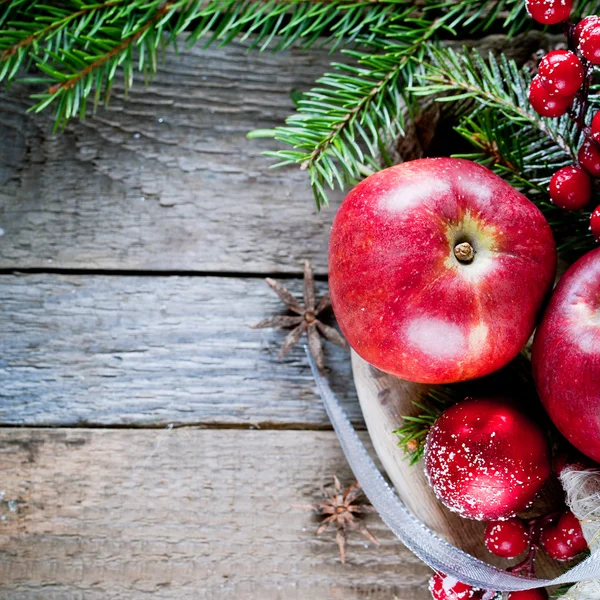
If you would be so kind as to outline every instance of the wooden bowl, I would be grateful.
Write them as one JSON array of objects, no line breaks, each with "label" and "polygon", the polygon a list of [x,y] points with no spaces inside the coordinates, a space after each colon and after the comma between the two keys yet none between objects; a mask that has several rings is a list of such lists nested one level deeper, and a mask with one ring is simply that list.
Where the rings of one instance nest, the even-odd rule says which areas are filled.
[{"label": "wooden bowl", "polygon": [[[413,403],[427,391],[428,386],[405,381],[376,369],[352,351],[352,364],[354,379],[364,418],[375,450],[389,478],[393,484],[400,498],[416,517],[452,544],[489,563],[505,568],[511,563],[495,557],[487,551],[483,542],[485,523],[464,519],[449,510],[438,501],[426,480],[422,463],[411,466],[397,445],[398,439],[392,432],[402,424],[403,416],[417,414],[418,410]],[[562,491],[558,483],[554,480],[546,488],[534,506],[533,513],[539,514],[554,506],[561,497]],[[540,577],[553,577],[565,570],[540,553],[537,570]]]}]

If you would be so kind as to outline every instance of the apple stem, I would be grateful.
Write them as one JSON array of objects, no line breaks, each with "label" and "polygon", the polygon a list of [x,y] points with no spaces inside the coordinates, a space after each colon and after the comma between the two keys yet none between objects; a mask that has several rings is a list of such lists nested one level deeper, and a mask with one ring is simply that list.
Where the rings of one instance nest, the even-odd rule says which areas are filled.
[{"label": "apple stem", "polygon": [[458,244],[454,247],[454,254],[458,261],[462,263],[471,263],[474,257],[475,252],[472,246],[467,242],[463,242]]}]

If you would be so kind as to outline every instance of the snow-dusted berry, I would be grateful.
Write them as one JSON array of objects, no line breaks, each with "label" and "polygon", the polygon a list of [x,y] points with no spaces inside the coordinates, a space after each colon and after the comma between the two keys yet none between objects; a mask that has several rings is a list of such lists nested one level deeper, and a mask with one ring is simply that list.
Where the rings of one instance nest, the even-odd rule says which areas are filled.
[{"label": "snow-dusted berry", "polygon": [[538,22],[547,25],[556,24],[566,20],[569,18],[573,3],[572,0],[526,0],[526,8],[531,17]]},{"label": "snow-dusted berry", "polygon": [[596,178],[600,177],[600,146],[591,140],[585,140],[583,143],[578,152],[578,159],[579,163],[591,176]]},{"label": "snow-dusted berry", "polygon": [[548,600],[549,596],[545,588],[537,588],[537,589],[523,591],[513,592],[508,593],[508,600]]},{"label": "snow-dusted berry", "polygon": [[590,219],[590,229],[595,240],[600,243],[600,205],[592,213]]},{"label": "snow-dusted berry", "polygon": [[428,432],[425,449],[425,471],[429,482],[438,498],[450,509],[464,517],[477,520],[496,521],[514,516],[530,504],[542,488],[550,473],[550,460],[548,440],[540,427],[520,412],[510,400],[501,397],[469,399],[462,401],[446,410]]},{"label": "snow-dusted berry", "polygon": [[529,100],[534,110],[540,115],[546,117],[559,117],[566,113],[573,101],[572,97],[559,96],[550,94],[542,84],[538,75],[531,82],[529,90]]},{"label": "snow-dusted berry", "polygon": [[539,65],[538,70],[538,75],[540,82],[549,94],[570,97],[576,94],[583,82],[584,78],[584,72],[582,64],[579,58],[572,52],[568,50],[555,50],[544,56]]},{"label": "snow-dusted berry", "polygon": [[577,518],[571,511],[566,511],[560,518],[557,524],[558,530],[565,540],[567,544],[578,554],[584,551],[589,547],[583,533],[580,521]]},{"label": "snow-dusted berry", "polygon": [[540,544],[549,556],[555,560],[562,561],[572,560],[578,553],[569,545],[556,524],[549,524],[543,531],[540,538]]},{"label": "snow-dusted berry", "polygon": [[555,205],[566,210],[581,210],[589,203],[592,191],[590,176],[580,167],[574,166],[568,166],[560,169],[554,174],[550,182],[549,190],[551,199]]},{"label": "snow-dusted berry", "polygon": [[596,15],[590,15],[579,21],[574,30],[573,36],[574,44],[578,45],[581,36],[584,30],[591,25],[600,23],[600,17]]},{"label": "snow-dusted berry", "polygon": [[435,573],[430,580],[429,585],[429,589],[434,600],[463,600],[474,599],[478,597],[478,590],[469,585],[465,584],[450,576],[440,573]]},{"label": "snow-dusted berry", "polygon": [[529,545],[529,537],[527,529],[522,521],[516,517],[507,520],[489,523],[485,532],[485,543],[488,550],[497,556],[505,558],[515,558],[526,550]]},{"label": "snow-dusted berry", "polygon": [[592,23],[582,29],[579,39],[579,48],[584,57],[592,63],[597,65],[600,64],[600,23]]},{"label": "snow-dusted berry", "polygon": [[597,111],[591,121],[591,137],[598,143],[600,143],[600,111]]}]

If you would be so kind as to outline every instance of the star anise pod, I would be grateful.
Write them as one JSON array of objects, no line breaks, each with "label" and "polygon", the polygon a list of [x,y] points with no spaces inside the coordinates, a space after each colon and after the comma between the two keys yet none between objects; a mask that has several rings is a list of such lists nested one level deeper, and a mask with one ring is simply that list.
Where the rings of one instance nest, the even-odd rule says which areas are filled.
[{"label": "star anise pod", "polygon": [[307,334],[309,349],[319,369],[324,369],[324,361],[321,337],[343,348],[348,348],[346,340],[336,329],[323,323],[318,317],[332,306],[327,292],[317,303],[316,298],[313,270],[310,263],[307,259],[304,264],[304,306],[299,302],[285,287],[271,278],[267,278],[266,282],[277,294],[281,300],[290,311],[297,314],[290,316],[279,316],[269,317],[252,326],[254,328],[288,328],[293,327],[292,331],[287,335],[282,345],[279,355],[280,359],[287,355],[290,351],[300,340],[303,333]]},{"label": "star anise pod", "polygon": [[341,562],[346,563],[346,542],[349,529],[357,531],[370,542],[379,545],[378,540],[373,536],[362,522],[358,521],[357,516],[363,514],[375,511],[374,507],[364,501],[358,501],[362,493],[360,485],[356,482],[343,491],[339,479],[334,474],[334,488],[332,492],[325,492],[325,500],[315,505],[294,506],[299,509],[315,511],[323,519],[315,534],[319,535],[335,523],[336,528],[336,540],[339,550]]}]

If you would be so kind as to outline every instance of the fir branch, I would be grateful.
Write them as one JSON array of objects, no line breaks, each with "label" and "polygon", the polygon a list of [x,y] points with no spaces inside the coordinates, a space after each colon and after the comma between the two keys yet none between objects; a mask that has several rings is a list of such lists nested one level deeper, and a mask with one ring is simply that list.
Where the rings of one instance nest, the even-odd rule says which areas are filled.
[{"label": "fir branch", "polygon": [[460,397],[454,389],[447,387],[440,387],[429,390],[419,401],[413,401],[414,406],[420,410],[417,415],[403,415],[403,425],[392,432],[399,437],[398,446],[404,451],[405,457],[409,460],[411,465],[416,464],[423,456],[426,437],[431,427],[447,408],[458,401]]},{"label": "fir branch", "polygon": [[[486,64],[476,51],[457,52],[440,48],[432,50],[432,58],[421,78],[421,85],[413,87],[415,95],[440,94],[439,101],[457,102],[463,107],[457,131],[472,143],[480,151],[462,156],[490,167],[529,197],[543,211],[552,227],[562,256],[571,259],[595,246],[589,227],[589,211],[573,212],[563,211],[550,202],[547,190],[551,176],[560,168],[574,163],[582,136],[567,116],[552,120],[539,117],[531,107],[528,100],[529,77],[503,56],[498,58],[491,55]],[[476,102],[475,106],[463,103],[470,99]]]}]

